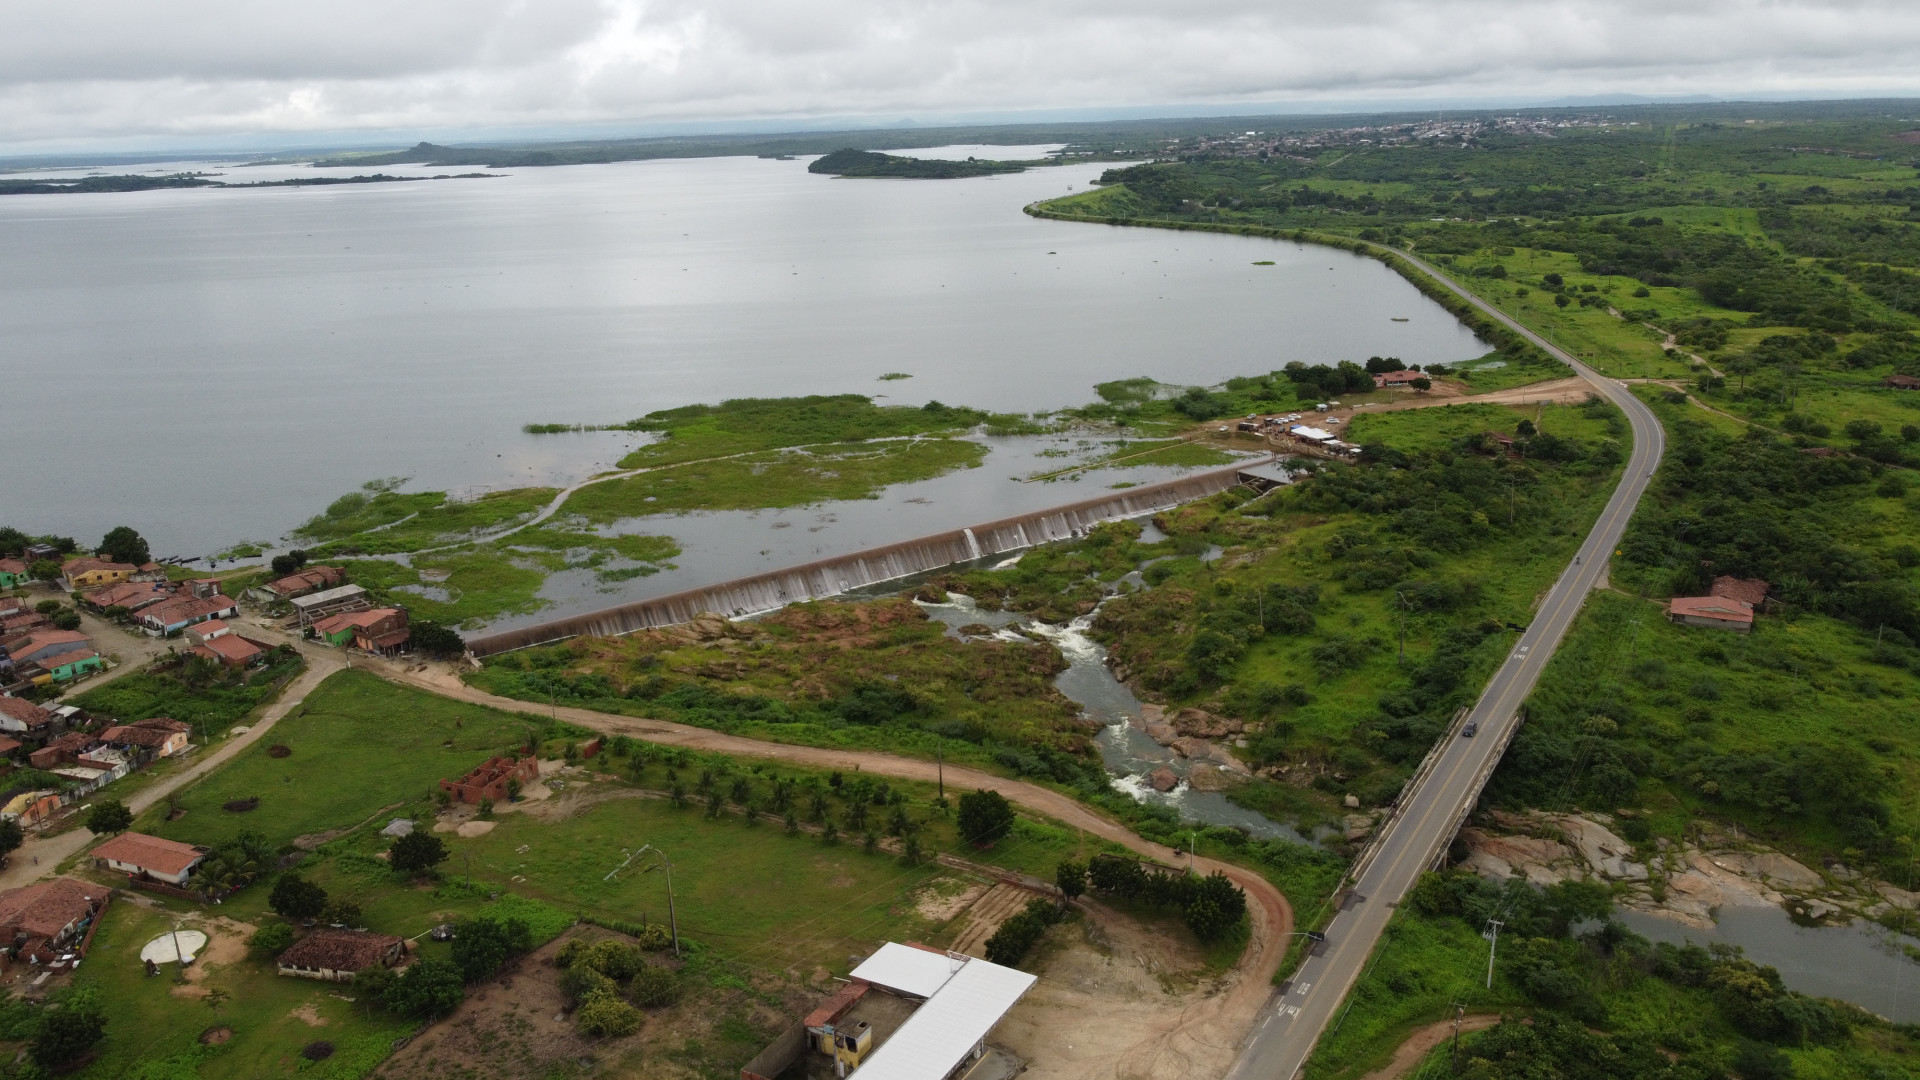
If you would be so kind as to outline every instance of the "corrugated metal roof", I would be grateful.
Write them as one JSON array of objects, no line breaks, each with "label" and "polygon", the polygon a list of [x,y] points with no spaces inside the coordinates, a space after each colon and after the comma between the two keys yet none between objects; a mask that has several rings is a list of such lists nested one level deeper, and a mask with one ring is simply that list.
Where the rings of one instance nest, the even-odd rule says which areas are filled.
[{"label": "corrugated metal roof", "polygon": [[1329,432],[1321,428],[1304,425],[1296,425],[1290,429],[1292,434],[1299,437],[1319,441],[1331,440],[1334,436]]},{"label": "corrugated metal roof", "polygon": [[896,943],[890,941],[851,972],[850,977],[908,996],[929,998],[945,984],[966,961],[949,957],[945,954]]},{"label": "corrugated metal roof", "polygon": [[1037,980],[1033,975],[977,959],[969,960],[851,1075],[860,1080],[942,1080],[962,1061]]},{"label": "corrugated metal roof", "polygon": [[1291,474],[1285,467],[1275,463],[1262,463],[1237,470],[1237,478],[1244,480],[1250,477],[1278,484],[1290,484],[1292,480]]}]

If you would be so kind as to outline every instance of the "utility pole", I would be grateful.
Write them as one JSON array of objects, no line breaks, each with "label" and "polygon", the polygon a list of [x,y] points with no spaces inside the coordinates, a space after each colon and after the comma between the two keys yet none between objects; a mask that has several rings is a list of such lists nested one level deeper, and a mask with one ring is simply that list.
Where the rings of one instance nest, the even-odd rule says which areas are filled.
[{"label": "utility pole", "polygon": [[635,860],[650,850],[660,857],[660,861],[644,869],[642,874],[658,870],[664,870],[667,887],[669,908],[670,932],[676,958],[681,954],[677,932],[677,914],[675,906],[671,876],[672,864],[666,853],[649,842],[641,848],[628,854],[626,859],[604,877],[603,881],[612,879]]},{"label": "utility pole", "polygon": [[1454,1071],[1458,1073],[1459,1035],[1465,1007],[1459,1003],[1454,1003],[1456,1013],[1452,1026],[1452,1062]]},{"label": "utility pole", "polygon": [[944,781],[943,746],[937,742],[936,751],[938,797],[944,804]]},{"label": "utility pole", "polygon": [[1490,941],[1490,948],[1486,986],[1490,991],[1493,974],[1498,933],[1505,923],[1496,919],[1488,919],[1490,930],[1482,935]]},{"label": "utility pole", "polygon": [[1197,831],[1190,832],[1189,855],[1189,875],[1193,874],[1195,869],[1194,861],[1195,857],[1195,849],[1197,845]]}]

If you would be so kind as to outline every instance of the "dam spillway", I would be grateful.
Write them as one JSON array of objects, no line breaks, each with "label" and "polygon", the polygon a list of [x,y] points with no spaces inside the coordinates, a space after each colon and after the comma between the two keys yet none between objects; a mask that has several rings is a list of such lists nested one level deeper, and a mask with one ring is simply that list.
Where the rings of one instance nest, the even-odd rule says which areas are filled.
[{"label": "dam spillway", "polygon": [[563,618],[478,636],[468,641],[468,651],[477,658],[580,636],[615,636],[689,621],[706,612],[740,618],[775,610],[788,604],[834,596],[862,587],[1031,548],[1041,544],[1081,537],[1098,524],[1152,514],[1235,487],[1244,462],[1167,481],[1114,491],[1092,499],[678,592]]}]

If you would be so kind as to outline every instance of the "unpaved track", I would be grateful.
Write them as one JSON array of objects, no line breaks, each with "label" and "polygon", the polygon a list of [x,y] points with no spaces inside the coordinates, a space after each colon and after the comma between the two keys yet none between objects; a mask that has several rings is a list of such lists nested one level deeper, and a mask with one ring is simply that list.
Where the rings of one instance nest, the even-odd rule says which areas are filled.
[{"label": "unpaved track", "polygon": [[[1238,965],[1222,979],[1220,991],[1190,1006],[1176,1021],[1157,1030],[1148,1025],[1109,1075],[1142,1078],[1216,1077],[1224,1073],[1273,989],[1271,982],[1285,955],[1293,928],[1291,908],[1283,894],[1262,876],[1240,867],[1201,858],[1194,863],[1198,873],[1223,872],[1248,893],[1252,942]],[[628,735],[665,745],[927,782],[937,780],[937,764],[878,752],[817,748],[770,743],[661,720],[637,719],[571,707],[547,710],[560,719],[599,732]],[[1164,863],[1185,861],[1169,848],[1150,842],[1067,796],[1043,787],[960,766],[945,766],[944,773],[957,789],[993,789],[1022,807]],[[540,713],[536,704],[492,695],[467,685],[442,665],[416,671],[382,661],[367,660],[358,665],[389,680],[457,700],[519,713]]]},{"label": "unpaved track", "polygon": [[[1413,1070],[1433,1049],[1449,1039],[1454,1031],[1452,1020],[1437,1022],[1415,1030],[1397,1049],[1389,1063],[1381,1068],[1365,1075],[1361,1080],[1398,1080]],[[1466,1015],[1462,1020],[1459,1029],[1462,1033],[1479,1031],[1495,1026],[1500,1020],[1499,1015],[1489,1014]]]}]

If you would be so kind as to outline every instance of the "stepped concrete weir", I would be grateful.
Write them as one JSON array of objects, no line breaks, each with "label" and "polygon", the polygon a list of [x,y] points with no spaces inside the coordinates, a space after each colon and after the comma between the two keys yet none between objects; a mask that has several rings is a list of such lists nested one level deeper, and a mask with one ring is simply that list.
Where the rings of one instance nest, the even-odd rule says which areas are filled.
[{"label": "stepped concrete weir", "polygon": [[839,595],[861,587],[1018,551],[1045,543],[1081,537],[1101,523],[1143,516],[1234,488],[1241,464],[1109,493],[1093,499],[666,595],[468,639],[468,650],[476,658],[580,636],[612,636],[689,621],[709,611],[735,618],[770,612],[791,603]]}]

